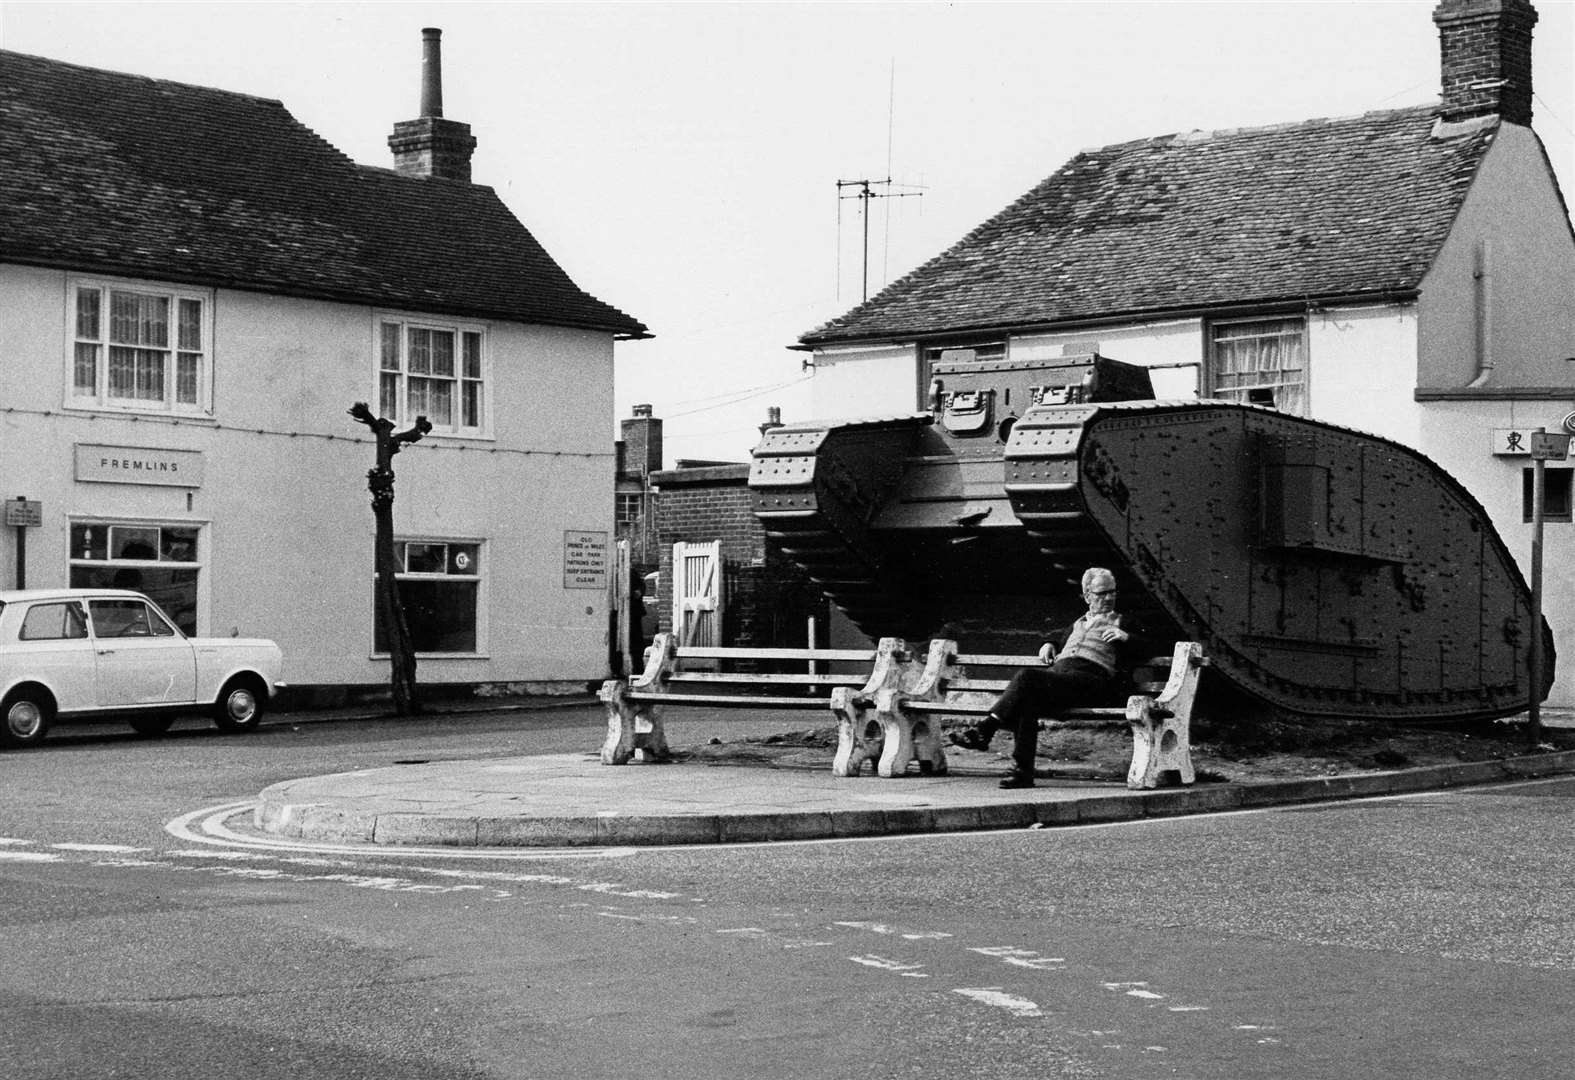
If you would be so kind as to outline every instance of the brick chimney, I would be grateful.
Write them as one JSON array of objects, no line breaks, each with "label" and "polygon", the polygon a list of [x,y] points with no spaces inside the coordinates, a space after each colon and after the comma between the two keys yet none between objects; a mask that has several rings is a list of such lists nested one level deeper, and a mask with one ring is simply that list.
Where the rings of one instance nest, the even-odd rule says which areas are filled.
[{"label": "brick chimney", "polygon": [[1446,122],[1457,122],[1487,115],[1496,115],[1506,122],[1529,127],[1532,116],[1532,32],[1538,16],[1529,0],[1441,0],[1432,15],[1440,33],[1442,117]]},{"label": "brick chimney", "polygon": [[388,142],[394,155],[396,171],[402,175],[421,178],[437,177],[470,183],[471,179],[471,157],[476,145],[468,124],[443,119],[441,57],[441,29],[426,28],[422,30],[423,42],[420,114],[419,119],[397,122]]},{"label": "brick chimney", "polygon": [[663,467],[663,420],[653,417],[651,404],[635,404],[632,418],[621,420],[620,432],[625,449],[621,470],[624,475],[636,475],[646,478]]}]

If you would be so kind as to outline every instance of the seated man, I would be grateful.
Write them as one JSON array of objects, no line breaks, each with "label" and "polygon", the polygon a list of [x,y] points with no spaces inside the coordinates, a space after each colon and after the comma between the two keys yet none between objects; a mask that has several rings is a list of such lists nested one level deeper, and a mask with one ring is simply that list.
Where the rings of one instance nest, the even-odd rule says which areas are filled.
[{"label": "seated man", "polygon": [[1117,584],[1113,572],[1102,568],[1089,568],[1082,576],[1082,595],[1089,608],[1065,633],[1064,642],[1052,656],[1053,644],[1046,644],[1039,653],[1047,668],[1025,668],[1017,672],[984,719],[950,735],[952,743],[974,749],[986,749],[996,730],[1005,726],[1014,732],[1013,768],[999,784],[1004,788],[1033,787],[1039,718],[1065,709],[1102,703],[1114,693],[1125,654],[1132,648],[1133,636],[1123,626],[1123,616],[1116,611]]}]

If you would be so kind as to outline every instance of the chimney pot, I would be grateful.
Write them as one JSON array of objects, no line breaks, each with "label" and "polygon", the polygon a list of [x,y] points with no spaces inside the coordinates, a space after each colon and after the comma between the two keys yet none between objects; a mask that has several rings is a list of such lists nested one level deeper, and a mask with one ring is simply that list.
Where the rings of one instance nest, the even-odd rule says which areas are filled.
[{"label": "chimney pot", "polygon": [[419,117],[443,117],[441,50],[441,28],[424,28],[422,32],[423,43],[421,93]]}]

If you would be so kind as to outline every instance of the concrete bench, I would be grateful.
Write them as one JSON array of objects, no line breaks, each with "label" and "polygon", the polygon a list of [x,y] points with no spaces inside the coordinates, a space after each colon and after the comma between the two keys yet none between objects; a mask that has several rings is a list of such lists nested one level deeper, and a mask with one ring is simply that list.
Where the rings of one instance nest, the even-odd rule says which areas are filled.
[{"label": "concrete bench", "polygon": [[[928,654],[918,676],[860,691],[841,688],[832,691],[831,702],[839,717],[839,748],[834,769],[838,775],[856,776],[865,761],[874,761],[877,775],[888,777],[902,774],[910,760],[919,760],[921,772],[944,773],[947,766],[938,718],[945,716],[977,717],[986,715],[1010,677],[979,677],[978,671],[1003,671],[1043,665],[1039,657],[959,653],[956,642],[942,639],[930,642]],[[1137,667],[1138,678],[1124,706],[1069,709],[1039,722],[1042,729],[1125,724],[1133,731],[1133,754],[1126,782],[1130,788],[1156,788],[1164,774],[1173,771],[1184,785],[1195,781],[1190,754],[1190,724],[1202,669],[1208,662],[1199,643],[1179,642],[1170,657],[1159,657]],[[1164,676],[1152,682],[1141,677],[1151,671]]]},{"label": "concrete bench", "polygon": [[[838,776],[857,777],[867,761],[877,776],[896,777],[916,760],[921,774],[944,775],[948,766],[940,727],[932,716],[984,716],[1009,679],[980,677],[977,672],[1040,665],[1039,657],[960,654],[954,641],[932,640],[922,660],[902,639],[882,638],[874,650],[745,648],[713,646],[681,646],[673,634],[659,634],[646,654],[646,669],[636,678],[605,681],[598,695],[607,710],[607,732],[600,756],[603,764],[621,765],[635,759],[659,761],[670,756],[662,710],[668,705],[820,710],[829,708],[838,720],[838,746],[831,769]],[[1201,668],[1207,664],[1199,644],[1179,643],[1172,657],[1152,662],[1168,669],[1168,679],[1138,685],[1145,692],[1131,696],[1124,707],[1073,709],[1045,722],[1052,726],[1124,723],[1132,728],[1135,748],[1127,785],[1153,788],[1164,771],[1175,770],[1185,784],[1195,779],[1190,757],[1190,719]],[[823,674],[817,669],[823,661],[857,665],[859,672]],[[790,666],[792,671],[761,671],[762,666]]]},{"label": "concrete bench", "polygon": [[[659,633],[646,653],[645,671],[632,679],[607,680],[597,695],[607,709],[607,734],[601,752],[602,764],[621,765],[633,759],[660,760],[671,756],[665,733],[663,708],[670,705],[787,709],[827,710],[831,693],[838,688],[864,688],[884,668],[907,661],[904,647],[894,639],[884,639],[874,650],[760,648],[680,645],[674,634]],[[820,673],[819,666],[833,662],[858,665],[854,673]],[[761,668],[791,668],[795,670],[765,670]]]}]

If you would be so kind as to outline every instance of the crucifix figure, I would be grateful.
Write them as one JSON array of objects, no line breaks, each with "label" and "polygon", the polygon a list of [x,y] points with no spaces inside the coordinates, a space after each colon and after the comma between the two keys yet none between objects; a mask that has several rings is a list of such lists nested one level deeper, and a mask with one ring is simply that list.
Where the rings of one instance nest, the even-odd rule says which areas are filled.
[{"label": "crucifix figure", "polygon": [[357,402],[347,411],[351,417],[370,428],[376,438],[376,466],[367,473],[375,524],[376,601],[378,613],[386,634],[391,663],[391,686],[396,714],[402,716],[417,714],[421,711],[417,690],[415,653],[397,587],[397,575],[401,568],[396,559],[393,532],[394,475],[391,459],[408,443],[416,442],[432,429],[426,416],[418,416],[413,427],[395,434],[393,421],[374,415],[366,402]]}]

